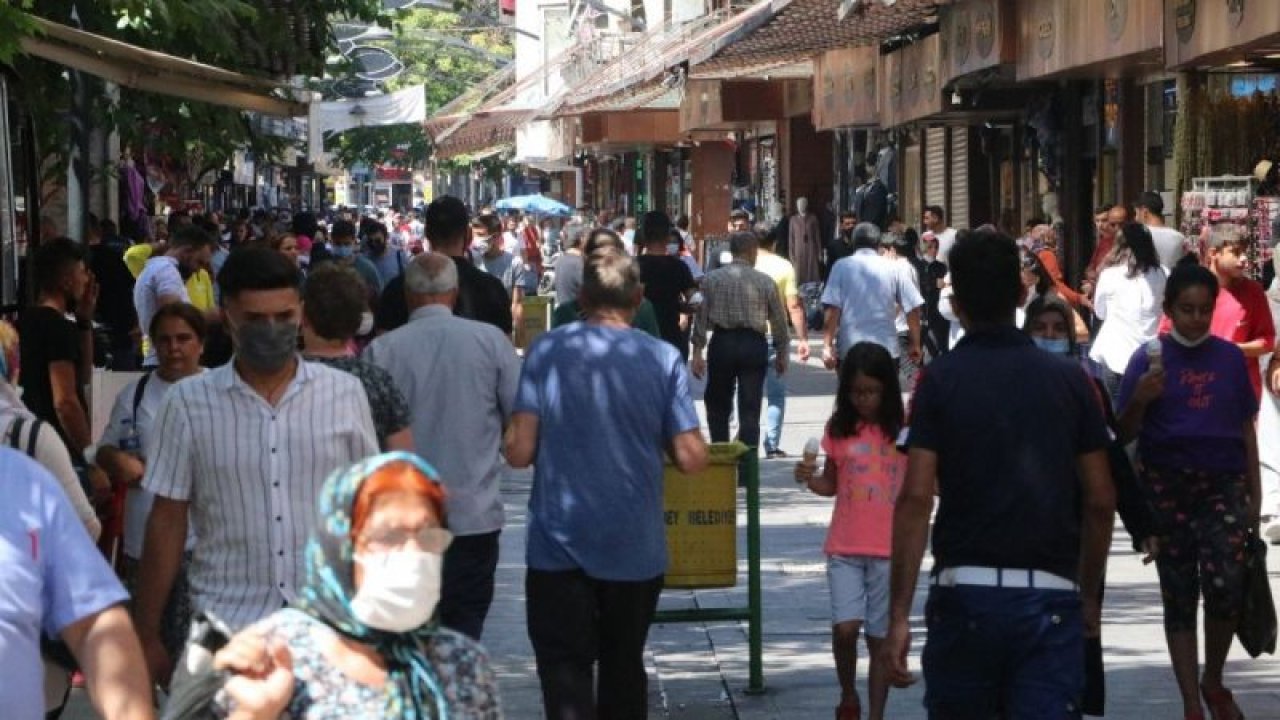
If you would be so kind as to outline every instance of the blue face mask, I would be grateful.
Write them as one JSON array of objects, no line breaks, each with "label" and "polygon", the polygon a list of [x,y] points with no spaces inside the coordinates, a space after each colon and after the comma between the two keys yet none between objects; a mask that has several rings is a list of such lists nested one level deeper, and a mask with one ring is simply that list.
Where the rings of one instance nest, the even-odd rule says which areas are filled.
[{"label": "blue face mask", "polygon": [[349,257],[353,255],[355,250],[354,245],[332,245],[330,249],[331,254],[336,257],[343,258]]},{"label": "blue face mask", "polygon": [[1037,337],[1032,338],[1035,345],[1041,349],[1054,354],[1067,355],[1070,351],[1070,345],[1067,338],[1052,339]]}]

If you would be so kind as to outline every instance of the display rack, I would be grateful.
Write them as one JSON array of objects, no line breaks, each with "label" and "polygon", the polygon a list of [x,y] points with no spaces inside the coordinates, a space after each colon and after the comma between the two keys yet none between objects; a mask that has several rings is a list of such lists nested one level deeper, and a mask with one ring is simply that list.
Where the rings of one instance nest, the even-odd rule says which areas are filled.
[{"label": "display rack", "polygon": [[1246,250],[1249,261],[1249,273],[1256,279],[1261,278],[1262,268],[1271,261],[1272,247],[1271,229],[1273,220],[1280,214],[1280,198],[1254,198],[1255,179],[1251,176],[1195,177],[1192,181],[1192,189],[1183,193],[1180,204],[1183,212],[1180,230],[1199,251],[1202,258],[1207,249],[1201,237],[1206,226],[1220,229],[1230,225],[1247,241]]}]

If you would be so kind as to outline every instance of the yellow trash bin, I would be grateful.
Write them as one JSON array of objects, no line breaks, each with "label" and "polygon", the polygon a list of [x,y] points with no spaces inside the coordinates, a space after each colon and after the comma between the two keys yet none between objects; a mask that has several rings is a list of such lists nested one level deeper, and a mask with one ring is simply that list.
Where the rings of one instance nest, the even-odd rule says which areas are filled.
[{"label": "yellow trash bin", "polygon": [[516,346],[521,349],[527,349],[536,337],[549,329],[550,324],[552,296],[534,296],[523,298],[522,302],[524,315],[522,322],[516,330]]},{"label": "yellow trash bin", "polygon": [[733,587],[737,581],[736,521],[737,517],[737,472],[739,459],[748,447],[736,442],[713,444],[710,449],[710,464],[706,470],[696,475],[686,475],[668,462],[664,477],[664,514],[669,562],[664,585],[669,588],[702,588]]}]

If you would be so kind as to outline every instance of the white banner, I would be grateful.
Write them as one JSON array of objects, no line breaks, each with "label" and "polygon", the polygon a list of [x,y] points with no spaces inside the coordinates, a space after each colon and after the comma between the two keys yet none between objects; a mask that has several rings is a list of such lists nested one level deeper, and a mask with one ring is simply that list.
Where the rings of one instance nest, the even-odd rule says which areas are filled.
[{"label": "white banner", "polygon": [[426,110],[424,86],[417,86],[387,94],[358,99],[311,103],[309,117],[309,159],[315,162],[323,153],[323,137],[325,132],[339,132],[358,127],[391,125],[423,122],[426,117]]}]

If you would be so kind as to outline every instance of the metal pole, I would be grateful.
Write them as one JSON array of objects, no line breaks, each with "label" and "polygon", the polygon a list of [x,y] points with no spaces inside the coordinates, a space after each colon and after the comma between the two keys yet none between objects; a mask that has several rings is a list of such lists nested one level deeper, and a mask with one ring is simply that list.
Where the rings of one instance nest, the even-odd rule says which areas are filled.
[{"label": "metal pole", "polygon": [[745,693],[749,695],[763,694],[765,690],[763,674],[762,601],[761,575],[760,508],[759,485],[760,481],[758,452],[756,448],[749,448],[740,470],[746,475],[746,489],[747,511],[748,597],[749,683]]}]

